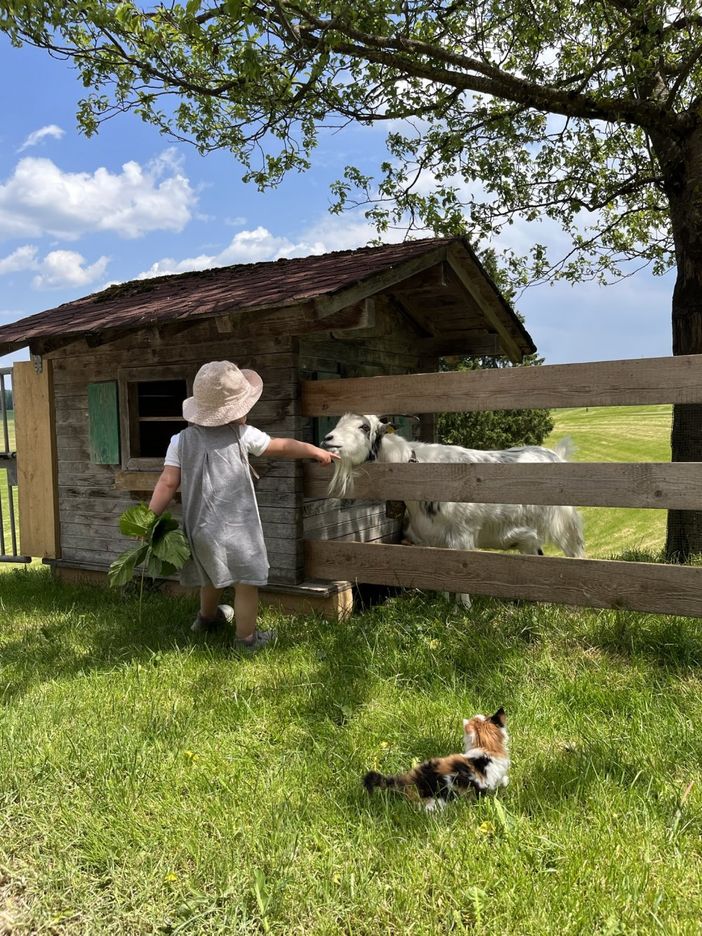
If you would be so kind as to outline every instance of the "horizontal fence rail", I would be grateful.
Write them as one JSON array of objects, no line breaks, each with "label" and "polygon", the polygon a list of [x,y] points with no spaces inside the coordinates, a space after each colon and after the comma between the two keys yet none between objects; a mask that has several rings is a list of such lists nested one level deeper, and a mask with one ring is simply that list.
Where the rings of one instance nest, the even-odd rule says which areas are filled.
[{"label": "horizontal fence rail", "polygon": [[[573,559],[339,540],[305,541],[306,575],[314,577],[583,606],[702,617],[702,567],[594,559]],[[511,409],[688,404],[702,404],[702,355],[518,368],[311,381],[302,384],[302,414],[306,416],[337,416],[347,412],[385,414],[490,411]],[[702,463],[522,463],[512,464],[459,463],[365,464],[354,472],[353,488],[342,495],[347,499],[386,501],[428,501],[702,510]],[[326,497],[332,470],[318,465],[306,465],[304,491],[306,497]]]},{"label": "horizontal fence rail", "polygon": [[517,598],[569,605],[702,617],[702,569],[682,566],[619,561],[557,558],[370,543],[330,541],[305,542],[306,570],[308,575],[329,580],[350,580],[361,583],[395,585],[402,587],[485,595],[509,599]]},{"label": "horizontal fence rail", "polygon": [[401,375],[333,380],[304,381],[302,385],[302,413],[306,416],[340,415],[348,411],[373,414],[463,412],[511,409],[702,403],[702,355],[684,356],[517,368],[491,369],[475,371]]},{"label": "horizontal fence rail", "polygon": [[[677,509],[684,510],[702,510],[702,463],[542,463],[524,462],[516,464],[460,463],[423,463],[419,464],[367,463],[353,471],[353,488],[342,495],[345,499],[494,503]],[[318,498],[326,497],[333,471],[319,465],[305,465],[305,496]]]}]

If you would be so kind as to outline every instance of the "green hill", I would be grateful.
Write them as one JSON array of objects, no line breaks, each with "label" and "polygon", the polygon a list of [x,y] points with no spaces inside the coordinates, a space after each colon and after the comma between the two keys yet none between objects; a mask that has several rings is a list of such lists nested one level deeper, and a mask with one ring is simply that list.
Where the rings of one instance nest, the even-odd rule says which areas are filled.
[{"label": "green hill", "polygon": [[[632,406],[628,407],[601,407],[553,410],[554,430],[545,444],[553,444],[565,436],[570,436],[576,448],[573,461],[641,462],[670,460],[671,406]],[[581,508],[585,523],[586,552],[589,557],[606,557],[634,550],[657,552],[665,545],[666,512],[661,510],[618,508]]]}]

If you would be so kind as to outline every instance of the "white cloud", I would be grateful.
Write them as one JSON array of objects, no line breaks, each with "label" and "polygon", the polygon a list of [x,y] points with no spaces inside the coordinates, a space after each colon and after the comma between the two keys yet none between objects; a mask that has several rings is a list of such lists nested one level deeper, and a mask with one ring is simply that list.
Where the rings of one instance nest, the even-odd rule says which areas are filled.
[{"label": "white cloud", "polygon": [[21,159],[6,182],[0,185],[0,228],[6,237],[35,237],[46,235],[71,240],[89,232],[112,232],[126,238],[134,238],[155,230],[181,231],[190,219],[197,198],[173,150],[168,150],[144,167],[134,160],[123,164],[121,173],[113,173],[102,166],[93,172],[65,172],[48,159],[29,157]]},{"label": "white cloud", "polygon": [[[292,240],[284,236],[277,236],[263,226],[238,232],[226,247],[218,253],[200,255],[179,260],[172,258],[163,258],[153,263],[151,267],[138,275],[138,279],[224,266],[322,254],[332,251],[352,249],[366,245],[375,235],[375,230],[365,219],[346,216],[342,218],[324,217],[302,231],[298,239]],[[400,238],[401,233],[395,237],[391,234],[383,240],[390,241]]]},{"label": "white cloud", "polygon": [[30,133],[18,150],[20,152],[38,144],[48,137],[59,139],[63,136],[65,131],[60,127],[54,124],[50,124]]},{"label": "white cloud", "polygon": [[37,265],[37,248],[31,245],[25,245],[20,247],[4,258],[0,259],[0,275],[4,275],[10,273],[30,269],[35,269]]},{"label": "white cloud", "polygon": [[24,245],[0,260],[0,275],[29,270],[37,272],[31,283],[35,289],[48,289],[69,286],[83,286],[94,281],[103,275],[110,259],[104,256],[88,266],[83,255],[73,251],[59,250],[50,251],[40,261],[37,248],[31,245]]},{"label": "white cloud", "polygon": [[49,289],[70,286],[83,286],[90,283],[103,276],[109,261],[108,257],[103,256],[87,267],[85,258],[77,252],[64,250],[55,250],[46,255],[41,264],[41,272],[36,275],[33,280],[33,286],[37,289]]},{"label": "white cloud", "polygon": [[287,238],[274,235],[267,228],[260,226],[254,229],[238,232],[224,249],[216,254],[204,254],[179,260],[172,258],[164,258],[155,262],[148,270],[140,274],[137,278],[142,279],[168,274],[185,272],[235,264],[252,263],[268,260],[275,260],[284,257],[301,256],[324,253],[326,248],[322,243],[303,240],[293,242]]}]

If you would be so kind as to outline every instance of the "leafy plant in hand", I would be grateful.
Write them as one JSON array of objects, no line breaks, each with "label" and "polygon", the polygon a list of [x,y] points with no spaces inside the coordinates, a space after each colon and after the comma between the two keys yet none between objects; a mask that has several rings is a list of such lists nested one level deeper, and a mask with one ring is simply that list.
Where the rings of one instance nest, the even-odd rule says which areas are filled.
[{"label": "leafy plant in hand", "polygon": [[168,576],[181,569],[190,556],[190,550],[187,540],[178,523],[168,512],[158,516],[146,504],[141,503],[124,511],[119,520],[120,531],[126,536],[139,538],[141,542],[136,546],[126,551],[111,564],[108,575],[109,584],[113,587],[123,586],[132,580],[135,569],[141,565],[141,574],[139,608],[139,621],[141,617],[144,579],[148,574],[152,579]]}]

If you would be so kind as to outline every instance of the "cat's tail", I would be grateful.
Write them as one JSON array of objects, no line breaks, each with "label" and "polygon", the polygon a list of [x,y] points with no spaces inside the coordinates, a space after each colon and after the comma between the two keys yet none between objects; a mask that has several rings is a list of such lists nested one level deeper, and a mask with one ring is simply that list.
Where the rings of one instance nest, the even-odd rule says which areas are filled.
[{"label": "cat's tail", "polygon": [[411,785],[415,782],[414,777],[414,771],[396,775],[384,775],[375,771],[370,771],[365,775],[363,783],[366,790],[370,795],[376,789],[394,789],[399,790]]}]

